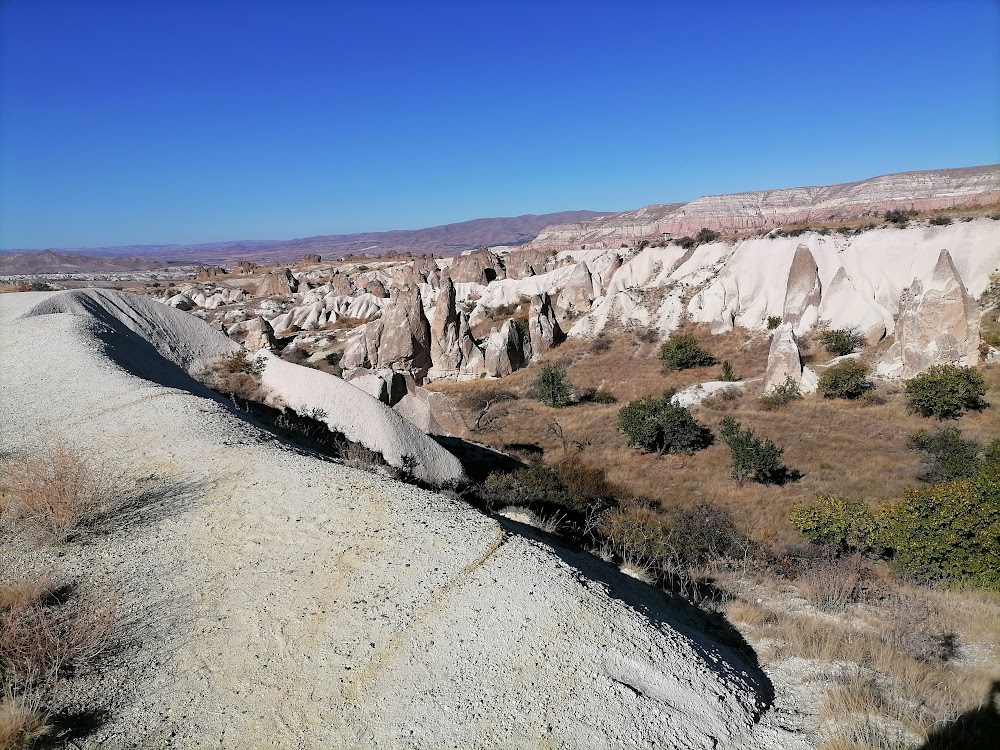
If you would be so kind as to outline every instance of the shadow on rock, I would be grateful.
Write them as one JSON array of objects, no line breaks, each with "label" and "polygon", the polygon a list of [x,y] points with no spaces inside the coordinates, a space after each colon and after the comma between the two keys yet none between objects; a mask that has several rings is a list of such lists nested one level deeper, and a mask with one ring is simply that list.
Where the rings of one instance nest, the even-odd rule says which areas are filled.
[{"label": "shadow on rock", "polygon": [[559,557],[586,578],[602,584],[609,595],[621,601],[643,617],[654,627],[669,627],[688,637],[709,668],[718,663],[729,663],[755,693],[757,701],[756,720],[773,704],[775,693],[773,684],[761,668],[755,652],[739,631],[720,614],[699,609],[686,600],[626,575],[615,566],[602,560],[587,552],[570,550],[557,544],[533,527],[504,517],[495,518],[506,531],[546,545]]}]

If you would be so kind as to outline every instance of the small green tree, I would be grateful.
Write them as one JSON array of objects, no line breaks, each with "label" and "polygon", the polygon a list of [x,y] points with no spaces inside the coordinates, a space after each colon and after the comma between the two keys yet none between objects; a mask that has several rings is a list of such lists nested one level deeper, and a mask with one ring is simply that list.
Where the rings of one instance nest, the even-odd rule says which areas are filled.
[{"label": "small green tree", "polygon": [[768,316],[767,321],[767,326],[768,330],[775,330],[781,323],[783,319],[779,316]]},{"label": "small green tree", "polygon": [[728,360],[723,362],[720,375],[719,380],[723,382],[734,382],[738,381],[731,364]]},{"label": "small green tree", "polygon": [[909,212],[899,209],[894,209],[885,212],[884,217],[888,222],[895,224],[900,227],[906,226],[909,222],[910,216]]},{"label": "small green tree", "polygon": [[940,420],[958,418],[967,410],[981,411],[989,405],[984,398],[986,391],[985,381],[981,373],[973,367],[964,367],[952,365],[937,365],[905,382],[905,389],[909,410],[925,417],[935,417]]},{"label": "small green tree", "polygon": [[571,391],[565,369],[560,363],[555,362],[544,365],[536,381],[536,387],[541,401],[553,408],[565,407],[571,403]]},{"label": "small green tree", "polygon": [[716,360],[710,353],[702,348],[695,337],[688,335],[680,335],[672,337],[661,346],[658,356],[665,368],[672,370],[683,370],[701,366],[707,366],[715,364]]},{"label": "small green tree", "polygon": [[878,541],[890,551],[893,565],[919,578],[930,581],[966,582],[982,588],[1000,591],[1000,471],[994,466],[985,466],[976,477],[939,483],[928,487],[905,489],[903,501],[883,506],[877,517],[879,526]]},{"label": "small green tree", "polygon": [[731,455],[731,470],[733,479],[740,485],[748,477],[761,484],[780,483],[784,468],[781,464],[783,448],[776,446],[770,439],[756,437],[751,428],[743,429],[738,421],[727,416],[720,424],[720,435],[724,443],[729,447]]},{"label": "small green tree", "polygon": [[863,334],[856,328],[841,329],[825,330],[820,333],[820,341],[828,353],[838,356],[850,354],[865,345],[866,340]]},{"label": "small green tree", "polygon": [[799,384],[789,375],[782,384],[776,386],[761,396],[759,400],[761,404],[766,410],[771,411],[775,410],[793,401],[803,398]]},{"label": "small green tree", "polygon": [[673,400],[673,392],[669,391],[660,397],[650,396],[633,401],[619,410],[618,430],[626,435],[629,447],[636,447],[646,452],[654,452],[660,455],[667,453],[683,453],[690,454],[711,444],[713,438],[710,430],[697,422],[687,408],[677,405]]},{"label": "small green tree", "polygon": [[821,395],[826,398],[856,399],[874,388],[874,384],[868,380],[869,366],[860,360],[851,359],[834,365],[828,368],[819,379],[817,387]]},{"label": "small green tree", "polygon": [[698,244],[704,244],[713,242],[719,239],[720,233],[704,227],[702,227],[696,235],[695,240]]},{"label": "small green tree", "polygon": [[834,496],[819,496],[814,504],[793,507],[790,517],[793,527],[810,542],[831,547],[841,554],[866,550],[869,546],[875,523],[874,515],[865,502]]},{"label": "small green tree", "polygon": [[964,439],[959,429],[951,427],[930,432],[924,428],[908,436],[907,445],[910,449],[929,454],[931,459],[922,478],[930,483],[974,476],[980,468],[979,456],[983,448],[977,441]]}]

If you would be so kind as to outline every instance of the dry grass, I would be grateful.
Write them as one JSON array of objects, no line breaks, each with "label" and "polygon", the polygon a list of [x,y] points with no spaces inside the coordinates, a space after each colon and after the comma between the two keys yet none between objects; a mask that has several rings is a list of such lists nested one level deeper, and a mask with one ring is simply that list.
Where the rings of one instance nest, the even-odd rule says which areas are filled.
[{"label": "dry grass", "polygon": [[10,697],[0,700],[0,750],[23,750],[30,747],[38,740],[48,734],[50,729],[43,714],[35,707],[23,700],[16,698]]},{"label": "dry grass", "polygon": [[812,610],[792,607],[786,593],[759,598],[760,585],[751,594],[735,598],[724,606],[726,614],[758,648],[765,663],[775,666],[793,657],[826,665],[819,719],[825,728],[824,748],[853,748],[860,750],[907,747],[928,737],[935,729],[955,722],[962,714],[980,707],[1000,669],[1000,596],[986,593],[929,590],[889,584],[855,602],[843,616],[835,617]]},{"label": "dry grass", "polygon": [[112,510],[132,495],[132,486],[126,475],[109,464],[90,457],[80,450],[65,444],[50,444],[32,455],[7,457],[3,462],[0,477],[0,511],[6,523],[35,530],[49,541],[62,542],[108,518]]},{"label": "dry grass", "polygon": [[[477,420],[476,404],[498,391],[509,391],[520,399],[499,403],[486,429],[477,433],[476,439],[500,449],[509,444],[536,444],[545,450],[548,463],[561,458],[565,443],[548,426],[558,422],[570,452],[579,450],[582,461],[605,468],[609,479],[632,495],[656,500],[663,506],[689,507],[707,502],[725,507],[760,541],[781,545],[800,541],[787,519],[792,506],[813,501],[818,494],[836,494],[867,500],[874,505],[899,498],[904,487],[914,484],[921,468],[921,456],[906,447],[907,435],[930,422],[907,413],[904,394],[885,389],[883,405],[810,397],[792,402],[778,411],[768,411],[758,402],[762,382],[751,382],[732,400],[715,399],[692,410],[697,419],[715,430],[723,417],[731,416],[785,448],[784,463],[803,473],[801,480],[781,486],[746,484],[737,489],[729,477],[728,450],[721,443],[687,457],[642,455],[628,448],[616,428],[618,409],[629,400],[717,378],[719,366],[664,373],[656,358],[658,344],[642,342],[634,333],[622,332],[609,336],[610,346],[572,339],[551,352],[546,359],[565,362],[569,380],[578,391],[602,389],[617,397],[618,404],[583,403],[563,409],[552,409],[531,398],[531,387],[542,363],[536,363],[500,381],[438,382],[428,387],[451,395],[471,425]],[[769,340],[763,335],[750,337],[746,330],[711,336],[703,326],[688,326],[684,332],[693,333],[718,360],[729,359],[738,377],[759,377],[765,369]],[[982,366],[988,386],[987,400],[996,405],[983,412],[966,414],[956,423],[966,437],[985,442],[996,435],[997,409],[1000,404],[1000,364]],[[817,347],[812,348],[818,361],[827,358]]]}]

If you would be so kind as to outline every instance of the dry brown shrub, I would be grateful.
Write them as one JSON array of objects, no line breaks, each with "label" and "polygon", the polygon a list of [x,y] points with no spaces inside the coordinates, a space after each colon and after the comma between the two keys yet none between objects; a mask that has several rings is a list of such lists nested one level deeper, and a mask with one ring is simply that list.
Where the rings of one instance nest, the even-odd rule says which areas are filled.
[{"label": "dry brown shrub", "polygon": [[16,698],[5,698],[0,701],[0,750],[28,750],[35,742],[49,733],[50,728],[47,724],[43,714],[37,709],[24,700]]},{"label": "dry brown shrub", "polygon": [[9,456],[3,461],[0,485],[0,505],[6,520],[22,527],[28,526],[55,542],[62,542],[107,517],[114,507],[125,502],[132,493],[132,484],[124,473],[109,462],[91,458],[81,450],[66,444],[53,444],[42,448],[31,455]]},{"label": "dry brown shrub", "polygon": [[0,673],[5,693],[19,695],[48,694],[68,670],[77,670],[98,656],[106,647],[115,622],[116,602],[113,598],[104,603],[81,596],[65,602],[60,601],[64,593],[45,581],[26,581],[5,586],[0,603]]}]

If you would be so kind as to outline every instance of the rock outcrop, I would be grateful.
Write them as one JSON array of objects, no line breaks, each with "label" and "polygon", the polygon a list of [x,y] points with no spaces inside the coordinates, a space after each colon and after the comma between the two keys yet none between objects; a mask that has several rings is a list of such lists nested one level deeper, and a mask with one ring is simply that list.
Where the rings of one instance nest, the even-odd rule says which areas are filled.
[{"label": "rock outcrop", "polygon": [[274,330],[268,321],[259,317],[246,322],[246,336],[243,342],[243,347],[249,352],[256,352],[263,349],[270,350],[274,350],[277,346],[277,342],[274,335]]},{"label": "rock outcrop", "polygon": [[268,297],[278,295],[287,295],[295,293],[298,289],[298,283],[288,267],[278,271],[273,271],[263,276],[258,284],[255,294],[256,297]]},{"label": "rock outcrop", "polygon": [[796,333],[800,335],[814,326],[819,319],[819,308],[822,297],[822,289],[816,260],[807,246],[801,244],[796,248],[788,274],[782,316],[782,321],[791,325]]},{"label": "rock outcrop", "polygon": [[511,250],[505,257],[504,265],[507,279],[519,279],[542,274],[549,270],[550,255],[537,248]]},{"label": "rock outcrop", "polygon": [[198,267],[196,271],[196,280],[208,280],[225,276],[227,275],[227,271],[223,268],[219,266],[210,266],[206,267]]},{"label": "rock outcrop", "polygon": [[791,324],[786,323],[781,325],[774,331],[768,356],[766,371],[764,379],[764,393],[768,393],[776,387],[782,386],[789,377],[803,392],[811,391],[809,377],[803,382],[803,368],[798,347]]},{"label": "rock outcrop", "polygon": [[497,279],[505,278],[504,270],[497,257],[485,247],[478,250],[455,257],[449,268],[449,275],[454,283],[476,283],[484,286]]},{"label": "rock outcrop", "polygon": [[572,273],[559,291],[555,305],[564,318],[573,318],[586,313],[590,311],[593,300],[600,295],[590,271],[586,263],[581,262],[574,265]]},{"label": "rock outcrop", "polygon": [[975,365],[978,361],[980,311],[975,299],[969,294],[948,251],[942,250],[932,271],[921,279],[916,279],[900,296],[900,313],[896,324],[895,341],[886,353],[878,368],[878,373],[883,376],[909,378],[935,364]]},{"label": "rock outcrop", "polygon": [[509,319],[500,328],[489,336],[485,352],[485,366],[486,374],[492,377],[505,377],[525,366],[530,360],[532,356],[532,347],[530,338],[517,321]]},{"label": "rock outcrop", "polygon": [[430,353],[431,339],[430,326],[425,316],[418,289],[398,289],[378,320],[365,324],[360,334],[346,351],[341,363],[345,370],[355,368],[408,370],[421,380],[425,377],[432,365]]},{"label": "rock outcrop", "polygon": [[434,379],[451,377],[478,376],[484,372],[485,363],[483,354],[472,337],[467,318],[464,313],[457,310],[455,286],[449,277],[445,277],[440,289],[435,307],[435,313],[431,333],[430,355],[432,364],[429,376]]},{"label": "rock outcrop", "polygon": [[537,356],[543,354],[564,341],[566,336],[561,329],[557,320],[549,298],[547,294],[532,297],[529,313],[528,325],[532,355]]}]

